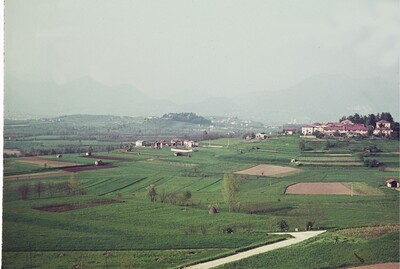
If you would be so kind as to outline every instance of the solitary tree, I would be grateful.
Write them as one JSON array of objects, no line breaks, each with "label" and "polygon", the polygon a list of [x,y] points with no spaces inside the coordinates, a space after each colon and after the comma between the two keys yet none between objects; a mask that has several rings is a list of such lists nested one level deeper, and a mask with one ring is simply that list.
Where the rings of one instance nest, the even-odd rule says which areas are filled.
[{"label": "solitary tree", "polygon": [[42,191],[43,193],[45,190],[45,185],[41,182],[37,182],[34,186],[34,192],[37,194],[39,199],[41,198]]},{"label": "solitary tree", "polygon": [[228,205],[229,211],[236,211],[238,208],[239,203],[238,198],[239,195],[240,179],[233,174],[224,174],[224,184],[223,182],[224,190],[224,198],[227,205]]},{"label": "solitary tree", "polygon": [[189,199],[190,200],[192,196],[192,193],[189,191],[185,191],[183,194],[183,197],[184,203],[187,203]]},{"label": "solitary tree", "polygon": [[151,184],[147,189],[148,191],[147,196],[150,198],[151,202],[155,202],[156,200],[157,193],[156,186],[157,185]]}]

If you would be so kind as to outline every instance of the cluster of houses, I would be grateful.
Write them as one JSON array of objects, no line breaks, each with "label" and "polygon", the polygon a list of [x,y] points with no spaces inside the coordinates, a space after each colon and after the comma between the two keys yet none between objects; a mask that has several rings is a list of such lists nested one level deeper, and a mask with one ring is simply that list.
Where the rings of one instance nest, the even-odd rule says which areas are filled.
[{"label": "cluster of houses", "polygon": [[[368,134],[368,128],[363,124],[356,124],[349,120],[345,120],[341,122],[317,123],[307,125],[302,127],[302,135],[306,136],[309,135],[313,135],[317,132],[321,133],[328,136],[352,136],[356,135],[367,136]],[[391,130],[391,125],[389,121],[381,120],[376,123],[375,129],[373,131],[373,135],[379,135],[390,136],[394,130]]]},{"label": "cluster of houses", "polygon": [[166,146],[174,147],[179,148],[192,148],[197,147],[199,146],[198,142],[193,140],[187,139],[172,139],[169,144],[166,140],[161,140],[153,142],[149,142],[142,140],[138,140],[135,142],[135,146],[138,147],[152,147],[156,149],[161,149]]}]

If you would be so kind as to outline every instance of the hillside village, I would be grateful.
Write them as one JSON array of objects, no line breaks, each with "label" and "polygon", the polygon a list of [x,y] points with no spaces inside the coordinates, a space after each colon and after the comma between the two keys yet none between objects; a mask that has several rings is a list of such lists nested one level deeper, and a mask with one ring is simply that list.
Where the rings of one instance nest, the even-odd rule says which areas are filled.
[{"label": "hillside village", "polygon": [[348,119],[340,122],[316,123],[309,125],[303,126],[301,132],[303,136],[313,136],[319,133],[331,137],[336,137],[345,136],[349,137],[358,136],[367,136],[371,135],[382,136],[388,136],[392,135],[393,131],[391,128],[391,123],[385,120],[381,120],[376,123],[375,127],[371,126],[367,128],[364,124],[354,123]]}]

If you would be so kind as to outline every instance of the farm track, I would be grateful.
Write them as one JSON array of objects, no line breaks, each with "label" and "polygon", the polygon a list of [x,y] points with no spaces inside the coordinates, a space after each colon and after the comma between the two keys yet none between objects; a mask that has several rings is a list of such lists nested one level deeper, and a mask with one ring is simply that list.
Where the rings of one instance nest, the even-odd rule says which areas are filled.
[{"label": "farm track", "polygon": [[325,230],[321,231],[298,232],[290,233],[273,233],[276,234],[288,234],[294,237],[286,240],[271,244],[259,247],[246,251],[242,252],[226,257],[190,266],[184,268],[189,269],[204,269],[213,268],[225,264],[237,261],[256,255],[281,248],[296,244],[316,236],[325,232]]}]

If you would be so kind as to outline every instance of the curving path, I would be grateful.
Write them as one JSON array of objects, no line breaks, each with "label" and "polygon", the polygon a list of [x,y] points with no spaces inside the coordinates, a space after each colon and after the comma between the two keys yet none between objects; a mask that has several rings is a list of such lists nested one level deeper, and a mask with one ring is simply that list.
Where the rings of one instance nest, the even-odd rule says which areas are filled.
[{"label": "curving path", "polygon": [[295,232],[291,233],[290,232],[284,233],[273,233],[276,234],[290,234],[295,238],[290,238],[286,240],[271,244],[259,247],[246,251],[242,252],[226,257],[207,262],[194,265],[193,266],[185,267],[187,269],[206,269],[211,268],[236,261],[256,255],[277,249],[295,244],[316,236],[320,234],[325,232],[325,230],[320,231]]}]

